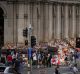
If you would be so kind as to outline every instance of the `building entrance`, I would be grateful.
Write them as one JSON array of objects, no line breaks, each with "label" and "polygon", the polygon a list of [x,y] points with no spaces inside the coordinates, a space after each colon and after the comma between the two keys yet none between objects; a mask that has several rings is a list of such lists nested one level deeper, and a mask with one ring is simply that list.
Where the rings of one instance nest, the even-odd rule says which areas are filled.
[{"label": "building entrance", "polygon": [[4,13],[1,7],[0,10],[0,46],[1,48],[4,44]]}]

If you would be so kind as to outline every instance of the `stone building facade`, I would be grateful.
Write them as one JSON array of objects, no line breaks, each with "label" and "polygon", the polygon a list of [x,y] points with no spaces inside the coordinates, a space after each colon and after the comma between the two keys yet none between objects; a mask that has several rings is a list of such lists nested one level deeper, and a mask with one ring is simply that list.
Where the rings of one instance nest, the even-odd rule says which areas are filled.
[{"label": "stone building facade", "polygon": [[33,34],[36,38],[38,43],[39,42],[43,41],[47,42],[54,39],[66,39],[80,37],[80,1],[78,0],[0,0],[0,7],[3,11],[4,22],[3,26],[4,24],[4,45],[6,42],[10,42],[16,44],[24,44],[24,43],[26,39],[27,38],[23,37],[23,29],[27,27],[31,24],[32,28],[32,36]]}]

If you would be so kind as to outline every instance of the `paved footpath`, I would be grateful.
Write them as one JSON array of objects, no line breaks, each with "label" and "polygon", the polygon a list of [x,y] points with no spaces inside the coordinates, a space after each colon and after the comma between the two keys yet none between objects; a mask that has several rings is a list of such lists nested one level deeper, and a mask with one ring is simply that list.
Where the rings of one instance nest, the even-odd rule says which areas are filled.
[{"label": "paved footpath", "polygon": [[[55,66],[54,66],[50,68],[45,68],[33,69],[31,74],[56,74],[54,72]],[[60,74],[73,74],[73,72],[68,68],[70,67],[65,67],[63,66],[59,68],[59,70]],[[76,74],[80,74],[80,72],[78,73]],[[41,73],[42,72],[44,73]]]},{"label": "paved footpath", "polygon": [[[55,66],[50,67],[52,68],[43,68],[45,67],[39,68],[34,68],[36,67],[32,68],[32,71],[31,72],[27,70],[29,70],[27,67],[27,65],[22,65],[20,68],[20,73],[23,74],[56,74],[54,73],[55,67]],[[64,66],[60,66],[59,70],[60,74],[73,74],[73,73],[70,69],[69,67]],[[80,74],[80,66],[79,68],[79,73],[76,74]]]}]

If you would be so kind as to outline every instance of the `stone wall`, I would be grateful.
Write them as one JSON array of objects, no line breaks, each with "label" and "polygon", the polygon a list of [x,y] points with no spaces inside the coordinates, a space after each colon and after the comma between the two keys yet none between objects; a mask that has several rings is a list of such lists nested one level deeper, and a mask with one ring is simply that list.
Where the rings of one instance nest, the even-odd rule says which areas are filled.
[{"label": "stone wall", "polygon": [[[24,43],[26,39],[27,38],[23,37],[23,29],[27,27],[31,24],[32,26],[32,35],[33,35],[37,38],[37,42],[42,42],[40,41],[46,42],[50,41],[54,39],[60,39],[80,37],[80,8],[79,1],[74,0],[76,1],[68,1],[67,3],[67,0],[64,3],[64,0],[62,0],[62,3],[57,0],[58,1],[54,0],[50,0],[47,2],[42,2],[38,1],[38,3],[36,2],[27,3],[24,1],[25,2],[18,1],[20,2],[16,1],[15,2],[7,1],[0,1],[0,5],[1,7],[4,11],[4,16],[5,14],[4,19],[4,43],[9,42],[16,44],[24,44]],[[74,2],[73,4],[73,2],[77,1],[76,2],[76,5]]]}]

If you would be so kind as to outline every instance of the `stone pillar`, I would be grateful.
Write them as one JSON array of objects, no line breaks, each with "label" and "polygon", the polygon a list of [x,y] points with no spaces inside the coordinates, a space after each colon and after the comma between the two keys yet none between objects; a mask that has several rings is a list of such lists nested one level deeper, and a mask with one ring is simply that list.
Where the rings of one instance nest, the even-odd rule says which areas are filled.
[{"label": "stone pillar", "polygon": [[45,41],[48,42],[49,32],[49,5],[47,4],[45,4],[45,12],[44,10],[45,16]]},{"label": "stone pillar", "polygon": [[32,10],[34,11],[32,11],[33,15],[32,13],[33,22],[32,20],[33,31],[33,35],[37,38],[35,39],[38,40],[38,27],[37,14],[37,5],[35,3]]},{"label": "stone pillar", "polygon": [[[5,24],[5,26],[4,26],[4,31],[6,32],[4,34],[6,33],[7,35],[6,35],[6,42],[9,42],[9,43],[14,43],[14,22],[13,21],[15,20],[13,19],[14,18],[14,15],[13,14],[14,14],[14,11],[13,11],[13,4],[9,4],[9,6],[8,6],[7,19],[4,20],[4,22],[8,21],[8,24]],[[5,36],[5,35],[4,35]]]},{"label": "stone pillar", "polygon": [[28,13],[27,20],[27,26],[29,26],[31,24],[30,21],[31,16],[30,11],[30,4],[27,4],[27,15]]},{"label": "stone pillar", "polygon": [[52,9],[53,11],[52,7],[53,9],[52,4],[50,4],[49,7],[49,40],[53,39],[52,38],[53,28],[52,24],[53,26],[53,20]]},{"label": "stone pillar", "polygon": [[44,5],[42,4],[40,4],[40,22],[41,30],[41,34],[40,39],[41,37],[41,42],[43,42],[44,38],[43,29],[44,21],[44,17],[42,16],[44,16],[43,12],[44,8]]},{"label": "stone pillar", "polygon": [[57,24],[56,29],[56,38],[59,39],[61,38],[61,7],[59,3],[57,6],[57,19],[56,24],[57,22],[56,26]]},{"label": "stone pillar", "polygon": [[19,6],[18,11],[19,9],[18,14],[18,24],[17,22],[18,26],[18,43],[20,44],[24,43],[23,31],[24,27],[24,4],[19,4]]},{"label": "stone pillar", "polygon": [[14,43],[17,47],[17,38],[18,40],[17,31],[17,21],[16,17],[17,11],[17,4],[14,4],[13,11],[13,32],[14,30],[13,34],[14,34],[13,36],[14,40],[13,38],[14,42]]},{"label": "stone pillar", "polygon": [[72,31],[71,29],[72,33],[71,37],[74,38],[75,38],[76,34],[76,12],[75,5],[73,5],[72,8]]},{"label": "stone pillar", "polygon": [[80,38],[80,5],[79,8],[79,20],[78,31],[79,34],[78,35]]},{"label": "stone pillar", "polygon": [[53,20],[52,25],[52,31],[53,29],[52,34],[52,38],[55,39],[56,39],[57,34],[56,36],[57,26],[57,5],[55,5],[57,4],[53,5],[53,12],[52,10],[53,18],[52,22]]},{"label": "stone pillar", "polygon": [[40,4],[38,4],[37,7],[37,19],[38,31],[38,40],[36,41],[40,42],[41,40],[41,30],[40,17]]},{"label": "stone pillar", "polygon": [[64,26],[65,24],[64,29],[64,38],[68,38],[68,37],[69,25],[68,27],[69,23],[69,18],[68,14],[69,16],[68,11],[68,5],[66,3],[65,8],[65,22]]},{"label": "stone pillar", "polygon": [[24,28],[27,27],[28,29],[28,22],[27,24],[28,20],[28,5],[26,4],[24,4]]},{"label": "stone pillar", "polygon": [[8,21],[7,16],[8,15],[4,16],[4,44],[6,44],[8,40]]}]

